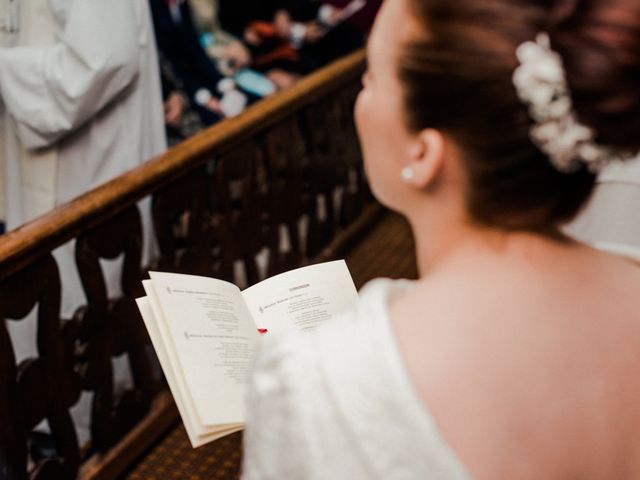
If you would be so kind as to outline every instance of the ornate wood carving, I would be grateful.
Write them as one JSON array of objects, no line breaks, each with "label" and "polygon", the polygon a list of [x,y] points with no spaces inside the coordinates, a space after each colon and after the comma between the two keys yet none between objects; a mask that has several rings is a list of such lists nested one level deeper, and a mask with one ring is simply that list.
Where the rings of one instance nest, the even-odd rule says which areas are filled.
[{"label": "ornate wood carving", "polygon": [[[94,392],[91,424],[93,447],[104,451],[111,446],[138,422],[148,410],[152,399],[158,388],[154,381],[150,342],[135,303],[135,297],[144,295],[142,288],[141,257],[142,231],[139,213],[135,205],[119,215],[78,238],[76,244],[76,261],[88,304],[76,312],[73,321],[79,347],[76,352],[79,369],[83,374],[83,388]],[[116,259],[119,255],[123,255],[121,282],[123,297],[110,301],[99,259]],[[114,392],[114,381],[112,358],[123,354],[127,355],[135,388],[120,393]]]},{"label": "ornate wood carving", "polygon": [[309,197],[308,185],[304,181],[304,173],[309,163],[305,145],[300,128],[297,116],[293,116],[266,132],[264,142],[266,160],[265,164],[267,173],[266,182],[268,194],[268,211],[266,216],[268,237],[267,242],[269,252],[268,277],[290,269],[301,263],[304,252],[300,236],[300,223],[304,214],[308,213]]},{"label": "ornate wood carving", "polygon": [[360,89],[360,84],[353,84],[346,87],[338,104],[339,134],[336,139],[336,152],[343,170],[342,179],[344,186],[339,218],[341,228],[354,222],[362,212],[367,201],[372,198],[368,193],[368,187],[364,173],[360,148],[357,136],[353,115],[356,99]]},{"label": "ornate wood carving", "polygon": [[169,184],[153,196],[152,208],[155,232],[161,255],[153,268],[163,271],[169,271],[202,275],[212,275],[217,272],[214,267],[213,249],[217,243],[211,223],[210,208],[207,204],[207,167],[201,167]]},{"label": "ornate wood carving", "polygon": [[[66,350],[59,317],[60,301],[60,286],[57,266],[51,255],[47,256],[0,283],[0,317],[4,319],[0,331],[0,471],[5,478],[39,480],[75,478],[79,466],[80,458],[75,430],[68,410],[78,399],[80,391],[80,381],[70,368],[70,357]],[[16,367],[13,347],[6,326],[6,321],[22,320],[29,315],[35,305],[37,314],[37,357],[25,359]],[[48,420],[56,452],[54,457],[42,460],[30,459],[27,448],[29,433],[44,419]],[[34,464],[28,472],[29,463]]]},{"label": "ornate wood carving", "polygon": [[310,161],[308,172],[308,183],[310,187],[311,206],[307,244],[308,256],[313,257],[320,253],[323,246],[327,245],[334,234],[336,217],[335,213],[334,194],[336,187],[342,183],[339,179],[343,173],[337,144],[337,140],[341,134],[340,129],[339,104],[333,99],[326,99],[306,108],[303,112],[304,121],[303,125],[305,137],[308,142]]},{"label": "ornate wood carving", "polygon": [[212,178],[211,201],[213,212],[213,222],[219,244],[218,256],[220,264],[219,268],[220,278],[231,281],[236,280],[234,269],[236,261],[241,262],[247,285],[253,284],[260,280],[259,269],[256,257],[263,244],[264,233],[262,227],[263,195],[262,184],[257,181],[262,162],[262,154],[256,141],[250,140],[245,143],[229,151],[216,159]]}]

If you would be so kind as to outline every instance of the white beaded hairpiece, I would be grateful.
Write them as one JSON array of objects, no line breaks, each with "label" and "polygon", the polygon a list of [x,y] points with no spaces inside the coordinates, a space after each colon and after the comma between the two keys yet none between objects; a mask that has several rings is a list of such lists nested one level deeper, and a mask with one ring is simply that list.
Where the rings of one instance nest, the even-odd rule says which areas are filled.
[{"label": "white beaded hairpiece", "polygon": [[612,148],[596,144],[594,140],[595,135],[594,130],[581,124],[575,116],[561,56],[551,49],[549,36],[545,33],[539,33],[535,41],[526,41],[518,47],[516,54],[520,64],[513,74],[513,80],[518,96],[529,108],[529,114],[535,124],[530,131],[530,138],[537,147],[548,156],[551,162],[558,171],[568,174],[579,169],[581,165],[586,165],[590,171],[596,173],[605,165],[613,161],[631,158],[632,154],[626,155]]}]

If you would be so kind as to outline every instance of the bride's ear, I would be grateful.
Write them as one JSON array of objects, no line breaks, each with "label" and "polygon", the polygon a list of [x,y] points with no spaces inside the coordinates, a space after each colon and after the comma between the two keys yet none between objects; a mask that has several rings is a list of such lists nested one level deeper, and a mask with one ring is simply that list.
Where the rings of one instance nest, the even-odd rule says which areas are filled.
[{"label": "bride's ear", "polygon": [[434,184],[441,172],[443,167],[445,154],[445,138],[439,131],[432,129],[425,129],[418,133],[415,137],[410,148],[409,157],[409,162],[402,171],[401,175],[404,181],[417,189],[425,189]]}]

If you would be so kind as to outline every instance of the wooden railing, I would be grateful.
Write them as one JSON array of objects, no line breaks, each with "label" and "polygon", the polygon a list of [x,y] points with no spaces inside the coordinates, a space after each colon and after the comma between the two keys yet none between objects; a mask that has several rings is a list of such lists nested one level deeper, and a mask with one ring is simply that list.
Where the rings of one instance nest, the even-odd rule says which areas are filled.
[{"label": "wooden railing", "polygon": [[[149,268],[208,275],[247,284],[278,272],[335,254],[337,249],[377,213],[365,183],[352,117],[352,109],[364,64],[364,54],[359,51],[308,77],[289,90],[260,102],[238,117],[224,121],[141,166],[0,238],[0,316],[5,320],[0,328],[0,478],[29,479],[115,478],[177,418],[175,407],[157,368],[147,336],[135,306],[134,298],[142,294],[140,282]],[[60,274],[51,251],[74,239],[76,265],[87,300],[70,319],[60,319]],[[35,307],[37,314],[37,356],[17,364],[6,322],[24,320]],[[153,224],[160,251],[150,265],[141,265],[142,231],[138,201],[151,195]],[[92,392],[91,439],[87,445],[79,445],[70,412],[82,392]],[[122,298],[108,298],[99,259],[124,258],[121,276]],[[41,459],[28,452],[33,428],[47,418],[54,449]],[[135,387],[124,392],[114,392],[112,358],[126,354]]]}]

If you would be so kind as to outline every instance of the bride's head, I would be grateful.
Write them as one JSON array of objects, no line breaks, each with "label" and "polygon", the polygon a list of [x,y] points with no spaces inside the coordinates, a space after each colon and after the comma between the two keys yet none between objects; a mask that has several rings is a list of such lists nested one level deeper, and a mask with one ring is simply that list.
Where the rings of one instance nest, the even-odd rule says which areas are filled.
[{"label": "bride's head", "polygon": [[[552,51],[560,56],[573,118],[593,132],[587,146],[603,147],[605,152],[637,152],[640,148],[640,2],[635,0],[385,0],[368,44],[368,69],[356,108],[356,119],[370,182],[377,197],[385,204],[413,218],[430,215],[434,222],[453,220],[483,227],[550,233],[575,216],[590,195],[595,182],[595,173],[579,158],[568,158],[574,165],[568,173],[553,166],[553,156],[532,139],[531,129],[544,122],[534,116],[514,87],[514,72],[522,64],[515,51],[525,42],[534,42],[539,32],[548,32]],[[560,149],[571,140],[568,134],[551,130],[553,145]]]}]

